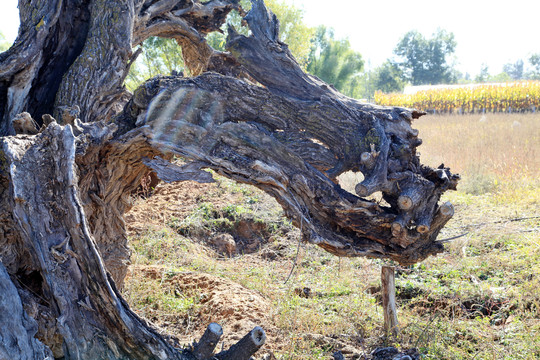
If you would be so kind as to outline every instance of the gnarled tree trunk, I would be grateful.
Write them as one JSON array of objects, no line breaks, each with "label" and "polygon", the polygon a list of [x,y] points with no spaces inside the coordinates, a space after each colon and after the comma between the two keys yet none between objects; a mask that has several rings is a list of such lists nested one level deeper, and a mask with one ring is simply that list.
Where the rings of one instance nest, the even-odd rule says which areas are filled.
[{"label": "gnarled tree trunk", "polygon": [[[84,359],[200,359],[212,352],[207,335],[193,351],[175,349],[130,310],[116,290],[121,287],[129,261],[123,214],[130,208],[130,196],[150,167],[169,182],[189,179],[211,181],[205,167],[235,180],[257,186],[276,198],[306,239],[339,256],[361,256],[392,259],[409,265],[443,250],[436,236],[453,214],[452,204],[438,204],[442,192],[455,187],[459,178],[442,165],[438,170],[421,165],[415,149],[421,142],[411,124],[422,113],[402,108],[379,107],[348,98],[318,79],[303,72],[278,36],[280,25],[261,0],[254,0],[247,16],[235,0],[196,1],[192,0],[81,0],[69,1],[20,0],[21,26],[15,45],[0,57],[0,286],[6,295],[0,298],[0,308],[11,310],[0,317],[1,332],[0,357],[41,359],[45,356]],[[195,77],[162,76],[148,81],[131,95],[121,86],[135,55],[131,49],[150,36],[173,37],[181,44],[186,65]],[[229,29],[226,53],[215,51],[205,42],[205,35],[219,29],[232,9],[244,14],[252,34],[249,38]],[[264,335],[258,327],[234,347],[215,356],[222,359],[248,357],[264,343]],[[356,194],[348,193],[337,184],[337,176],[346,171],[361,171],[366,178],[356,186]],[[183,167],[171,166],[166,160],[174,153],[192,161]],[[382,206],[365,198],[379,190],[389,206]]]}]

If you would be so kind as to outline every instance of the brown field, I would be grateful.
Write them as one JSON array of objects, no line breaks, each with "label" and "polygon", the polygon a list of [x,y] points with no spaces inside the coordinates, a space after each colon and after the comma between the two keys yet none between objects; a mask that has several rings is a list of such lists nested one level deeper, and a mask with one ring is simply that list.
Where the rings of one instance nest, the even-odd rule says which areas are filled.
[{"label": "brown field", "polygon": [[[456,214],[440,237],[467,234],[448,244],[446,252],[409,268],[399,268],[396,281],[400,335],[388,338],[382,329],[383,317],[380,304],[380,269],[384,262],[364,259],[339,259],[313,246],[300,244],[298,233],[283,216],[275,201],[256,189],[219,178],[217,184],[200,185],[187,182],[159,187],[155,195],[146,200],[140,199],[127,220],[130,228],[133,264],[124,289],[124,296],[136,312],[172,335],[171,342],[185,345],[198,338],[209,321],[218,321],[224,328],[225,347],[242,336],[257,323],[268,331],[268,341],[257,357],[272,353],[276,359],[330,359],[334,351],[341,350],[347,359],[367,359],[375,347],[394,346],[400,349],[418,348],[424,359],[540,359],[540,182],[540,114],[516,115],[427,116],[414,123],[425,143],[419,149],[422,162],[436,167],[442,162],[463,176],[459,190],[444,196],[456,206]],[[231,233],[237,243],[237,251],[231,254],[219,247],[215,235]],[[349,174],[342,179],[343,187],[352,188],[361,175]]]},{"label": "brown field", "polygon": [[444,163],[451,167],[454,171],[463,175],[463,187],[465,191],[473,190],[479,193],[494,190],[500,185],[526,186],[537,182],[540,177],[540,113],[535,114],[501,114],[440,116],[432,115],[426,116],[416,121],[415,127],[419,129],[424,143],[419,149],[422,162],[429,165],[434,166]]}]

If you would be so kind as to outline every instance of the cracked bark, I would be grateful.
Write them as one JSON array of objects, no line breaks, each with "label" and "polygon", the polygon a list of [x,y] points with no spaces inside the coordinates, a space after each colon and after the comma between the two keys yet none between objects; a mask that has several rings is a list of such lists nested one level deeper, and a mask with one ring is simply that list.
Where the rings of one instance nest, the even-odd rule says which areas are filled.
[{"label": "cracked bark", "polygon": [[[423,114],[409,109],[373,106],[345,97],[317,78],[304,73],[278,35],[279,24],[261,0],[254,0],[250,12],[245,14],[236,0],[195,1],[191,0],[89,0],[65,1],[20,0],[21,28],[15,46],[0,55],[0,271],[0,283],[9,295],[0,305],[19,310],[11,317],[0,317],[0,324],[21,340],[16,351],[8,340],[0,340],[0,351],[31,359],[49,356],[71,358],[194,359],[211,352],[208,346],[194,354],[189,350],[174,349],[157,332],[131,312],[119,294],[129,261],[123,214],[130,209],[130,195],[151,167],[167,181],[212,181],[206,167],[234,180],[259,187],[276,198],[306,240],[340,256],[361,256],[390,259],[409,265],[443,250],[436,236],[453,214],[452,204],[438,204],[442,192],[456,187],[459,178],[443,166],[434,169],[421,165],[415,149],[422,143],[411,122]],[[131,95],[121,86],[135,53],[131,49],[149,36],[173,37],[182,45],[185,62],[194,78],[160,76],[145,83]],[[252,34],[248,38],[230,29],[226,53],[218,52],[207,45],[204,35],[219,29],[232,9],[242,13]],[[230,351],[218,354],[218,358],[250,357],[265,338],[258,328]],[[361,171],[366,178],[356,186],[356,194],[347,193],[337,183],[337,177],[345,171]],[[173,167],[166,162],[174,153],[192,161],[184,167]],[[364,198],[380,190],[389,206],[383,206]]]}]

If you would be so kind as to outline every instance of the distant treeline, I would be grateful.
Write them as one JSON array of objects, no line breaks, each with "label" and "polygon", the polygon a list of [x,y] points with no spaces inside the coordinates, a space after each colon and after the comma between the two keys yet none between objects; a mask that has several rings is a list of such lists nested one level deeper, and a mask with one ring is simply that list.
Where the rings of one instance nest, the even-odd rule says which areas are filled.
[{"label": "distant treeline", "polygon": [[440,88],[421,91],[414,94],[385,94],[377,91],[374,96],[375,102],[380,105],[395,106],[413,108],[431,113],[471,113],[494,112],[536,112],[540,106],[540,81],[523,81],[501,84],[494,84],[472,85],[456,88]]}]

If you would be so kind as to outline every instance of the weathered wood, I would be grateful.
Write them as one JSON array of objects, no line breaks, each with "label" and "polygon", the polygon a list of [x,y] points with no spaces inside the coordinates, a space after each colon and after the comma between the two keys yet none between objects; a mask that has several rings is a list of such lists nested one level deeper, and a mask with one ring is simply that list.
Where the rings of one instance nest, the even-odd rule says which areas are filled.
[{"label": "weathered wood", "polygon": [[214,352],[214,350],[220,339],[223,333],[222,327],[216,323],[210,323],[200,340],[196,343],[194,347],[193,354],[197,360],[203,360],[210,359]]},{"label": "weathered wood", "polygon": [[[424,185],[416,188],[423,196],[422,201],[408,211],[396,207],[384,208],[346,192],[335,185],[330,174],[337,169],[320,161],[312,165],[309,161],[315,157],[318,148],[324,153],[331,152],[333,156],[323,156],[339,160],[343,150],[343,162],[349,154],[344,150],[357,141],[358,136],[371,136],[360,133],[349,135],[345,128],[361,127],[364,111],[383,112],[385,120],[393,113],[384,114],[385,109],[367,105],[357,115],[336,120],[337,112],[342,103],[308,102],[274,94],[266,89],[214,74],[205,74],[195,78],[161,77],[150,81],[138,90],[137,106],[131,103],[130,112],[145,122],[140,122],[141,129],[154,147],[165,152],[172,152],[191,160],[204,163],[206,167],[235,180],[255,185],[273,195],[298,227],[302,227],[306,239],[338,255],[353,256],[389,257],[404,264],[413,263],[443,250],[433,241],[441,227],[414,229],[414,224],[426,225],[421,220],[430,223],[435,211],[438,199],[443,190],[410,169],[394,178],[386,174],[383,195],[392,203],[399,193],[399,183],[408,184],[410,177],[419,178]],[[309,136],[327,147],[314,142],[309,154],[291,151],[294,138],[281,136],[284,128],[292,132],[319,126],[321,122],[333,125],[318,132],[309,132]],[[199,105],[179,119],[172,119],[166,114],[175,113],[195,102]],[[360,165],[356,163],[349,166],[342,164],[336,175]],[[385,133],[385,142],[395,136]],[[133,122],[131,118],[122,118],[118,121]],[[300,145],[306,141],[304,137],[299,139]],[[326,111],[317,113],[323,105]],[[311,118],[315,112],[318,118]]]},{"label": "weathered wood", "polygon": [[[459,178],[442,165],[437,170],[421,165],[415,149],[422,143],[411,122],[424,114],[410,109],[374,106],[344,96],[317,78],[304,73],[284,43],[279,40],[279,22],[260,0],[253,0],[251,11],[246,15],[236,0],[125,0],[119,3],[111,0],[58,1],[20,0],[21,30],[13,47],[0,55],[0,283],[10,295],[0,303],[16,310],[17,317],[0,317],[0,327],[14,331],[0,340],[0,351],[18,351],[21,358],[59,357],[86,359],[195,359],[191,351],[178,352],[129,309],[118,293],[130,262],[123,214],[131,208],[130,196],[151,168],[167,181],[181,181],[187,178],[212,181],[205,167],[239,182],[255,185],[275,197],[294,224],[302,229],[304,239],[340,256],[361,256],[390,259],[409,265],[443,250],[436,236],[454,213],[451,204],[438,204],[443,191],[455,189]],[[121,85],[135,56],[132,49],[151,35],[176,38],[192,78],[158,77],[142,85],[132,96]],[[219,30],[231,10],[237,10],[250,26],[251,36],[243,36],[230,28],[226,53],[215,51],[206,43],[205,34]],[[247,359],[264,343],[264,332],[258,327],[231,349],[220,354],[223,359]],[[363,172],[364,180],[355,187],[357,195],[346,192],[337,183],[337,177],[346,171]],[[181,167],[171,166],[167,161],[174,153],[191,162]],[[365,198],[379,190],[390,207]],[[9,341],[14,338],[22,339],[16,350]]]},{"label": "weathered wood", "polygon": [[147,158],[143,159],[143,163],[156,172],[157,176],[162,180],[168,183],[191,180],[201,183],[208,183],[215,182],[211,174],[200,169],[206,165],[203,163],[192,162],[183,166],[179,166],[171,163],[159,157],[155,157],[154,159],[149,159]]},{"label": "weathered wood", "polygon": [[451,218],[454,214],[454,209],[453,205],[449,202],[443,203],[440,207],[439,211],[441,215],[447,218]]},{"label": "weathered wood", "polygon": [[432,182],[428,181],[421,177],[414,176],[402,183],[401,187],[401,191],[400,195],[398,199],[398,203],[399,207],[403,210],[408,211],[414,208],[418,208],[424,199],[425,201],[425,195],[430,193],[430,189],[434,186]]},{"label": "weathered wood", "polygon": [[111,0],[92,0],[69,2],[37,0],[20,0],[19,5],[21,21],[20,33],[12,48],[0,55],[0,136],[15,133],[10,121],[18,114],[25,111],[31,114],[41,127],[41,115],[51,114],[60,121],[62,113],[61,107],[78,105],[80,109],[80,117],[84,122],[108,119],[120,112],[130,96],[123,87],[123,83],[135,54],[131,50],[150,36],[173,37],[183,44],[187,64],[194,74],[200,74],[210,66],[213,71],[220,71],[216,64],[223,63],[225,72],[228,64],[236,62],[229,56],[214,50],[204,41],[204,35],[212,31],[217,31],[225,21],[227,14],[234,9],[240,9],[237,0],[213,0],[205,3],[186,0],[150,1],[130,0],[119,2]]},{"label": "weathered wood", "polygon": [[264,344],[266,340],[266,335],[264,331],[261,327],[256,327],[234,345],[227,351],[220,353],[214,356],[219,360],[250,360],[252,355],[254,355]]},{"label": "weathered wood", "polygon": [[52,360],[52,352],[34,337],[38,330],[36,321],[23,310],[23,305],[16,288],[12,282],[7,271],[0,261],[0,323],[2,327],[0,345],[0,359],[40,360],[41,359]]},{"label": "weathered wood", "polygon": [[399,332],[399,325],[397,316],[397,312],[395,288],[395,267],[391,266],[383,266],[381,270],[381,281],[384,321],[384,327],[387,334],[391,334],[397,336]]},{"label": "weathered wood", "polygon": [[[177,352],[131,312],[124,303],[107,275],[89,228],[79,196],[75,161],[77,148],[76,141],[70,126],[62,127],[56,124],[50,124],[45,131],[34,138],[3,138],[1,142],[5,164],[2,175],[7,176],[11,185],[8,193],[13,205],[10,209],[1,209],[9,212],[28,254],[16,262],[25,273],[40,277],[36,284],[29,275],[19,277],[19,282],[32,290],[28,297],[26,306],[47,302],[46,310],[57,319],[55,333],[56,337],[39,339],[48,347],[55,350],[54,356],[85,359],[110,358],[162,358],[166,356],[172,359],[180,358]],[[46,318],[40,317],[41,325],[46,326]],[[62,347],[57,347],[55,342],[61,340]],[[40,171],[34,171],[37,163]]]}]

